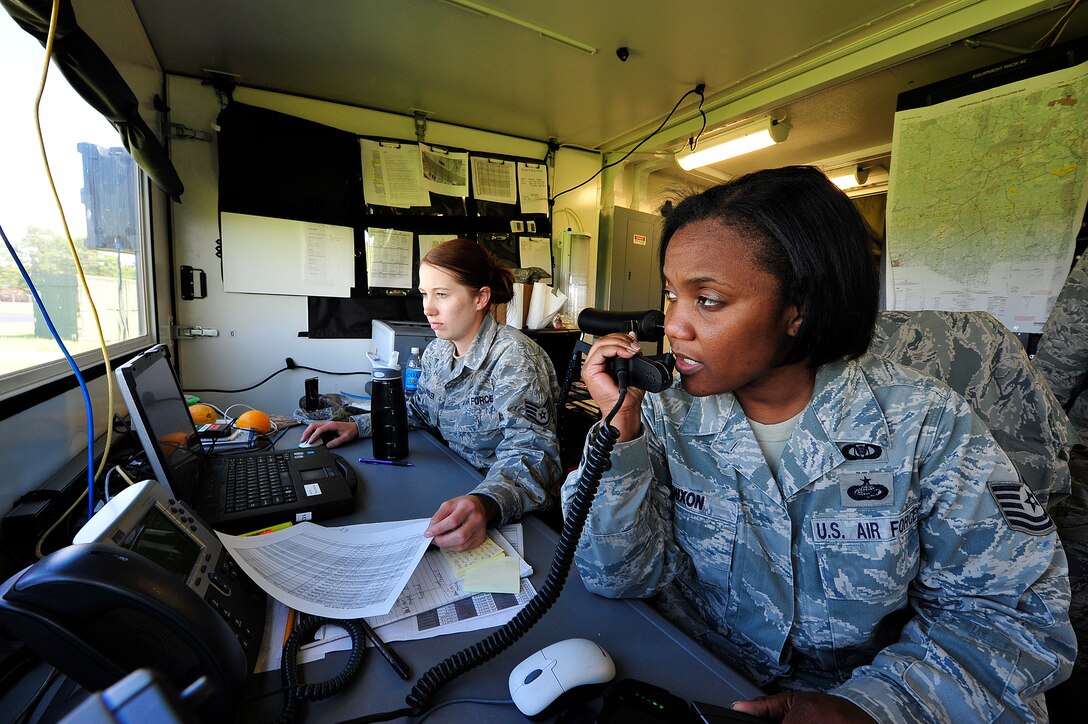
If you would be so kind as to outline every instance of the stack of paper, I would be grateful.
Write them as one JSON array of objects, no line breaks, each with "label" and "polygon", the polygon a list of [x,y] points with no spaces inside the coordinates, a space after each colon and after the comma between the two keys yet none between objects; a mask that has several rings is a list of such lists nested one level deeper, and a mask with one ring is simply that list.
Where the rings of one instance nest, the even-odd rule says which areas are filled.
[{"label": "stack of paper", "polygon": [[[270,608],[271,623],[266,627],[266,650],[270,658],[259,662],[259,671],[279,668],[279,650],[285,634],[286,607],[332,618],[348,619],[364,617],[385,641],[410,640],[498,626],[512,619],[536,593],[528,578],[534,570],[522,559],[523,541],[520,523],[488,532],[488,542],[475,552],[449,557],[436,548],[428,550],[429,540],[421,536],[429,520],[405,521],[330,528],[304,523],[254,538],[218,535],[239,566],[278,603]],[[350,649],[350,638],[339,629],[321,633],[318,647],[307,648],[303,661],[321,658],[329,651]]]}]

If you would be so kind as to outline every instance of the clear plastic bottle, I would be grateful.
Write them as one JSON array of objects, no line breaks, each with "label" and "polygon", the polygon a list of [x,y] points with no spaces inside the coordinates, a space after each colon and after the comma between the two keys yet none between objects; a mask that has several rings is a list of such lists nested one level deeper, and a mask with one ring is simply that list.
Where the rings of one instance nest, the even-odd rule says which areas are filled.
[{"label": "clear plastic bottle", "polygon": [[414,394],[417,388],[419,378],[421,374],[421,365],[418,347],[413,347],[404,372],[404,389],[406,396],[410,396]]}]

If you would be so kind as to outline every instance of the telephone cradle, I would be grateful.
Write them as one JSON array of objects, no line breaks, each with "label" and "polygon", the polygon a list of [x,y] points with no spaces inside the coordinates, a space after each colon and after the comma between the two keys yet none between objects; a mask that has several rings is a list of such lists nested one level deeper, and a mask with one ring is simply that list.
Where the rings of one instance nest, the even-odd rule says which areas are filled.
[{"label": "telephone cradle", "polygon": [[0,585],[0,624],[32,651],[91,692],[107,688],[138,668],[159,671],[179,692],[206,676],[209,692],[198,713],[209,720],[230,719],[236,712],[246,679],[253,670],[263,634],[267,597],[243,572],[215,536],[184,504],[172,499],[152,480],[129,487],[98,512],[76,537],[76,543],[50,554]]}]

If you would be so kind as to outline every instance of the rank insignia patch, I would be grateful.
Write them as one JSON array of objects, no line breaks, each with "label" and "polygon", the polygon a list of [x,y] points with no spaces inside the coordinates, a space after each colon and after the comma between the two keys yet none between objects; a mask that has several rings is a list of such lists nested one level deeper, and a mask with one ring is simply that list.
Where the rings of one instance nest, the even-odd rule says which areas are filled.
[{"label": "rank insignia patch", "polygon": [[1022,482],[990,482],[990,491],[1010,528],[1033,535],[1043,535],[1054,529],[1054,524],[1044,508]]}]

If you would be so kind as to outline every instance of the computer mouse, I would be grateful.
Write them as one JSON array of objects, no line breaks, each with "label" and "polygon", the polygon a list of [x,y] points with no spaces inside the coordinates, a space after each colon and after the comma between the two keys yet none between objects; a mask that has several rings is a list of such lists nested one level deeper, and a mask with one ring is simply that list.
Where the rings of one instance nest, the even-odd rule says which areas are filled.
[{"label": "computer mouse", "polygon": [[508,681],[511,697],[520,711],[527,716],[543,718],[557,712],[573,703],[596,695],[603,686],[615,677],[615,665],[609,654],[595,642],[582,638],[572,638],[549,645],[527,657],[512,670]]},{"label": "computer mouse", "polygon": [[316,436],[307,441],[301,441],[297,444],[299,448],[307,448],[319,446],[324,445],[324,440]]}]

